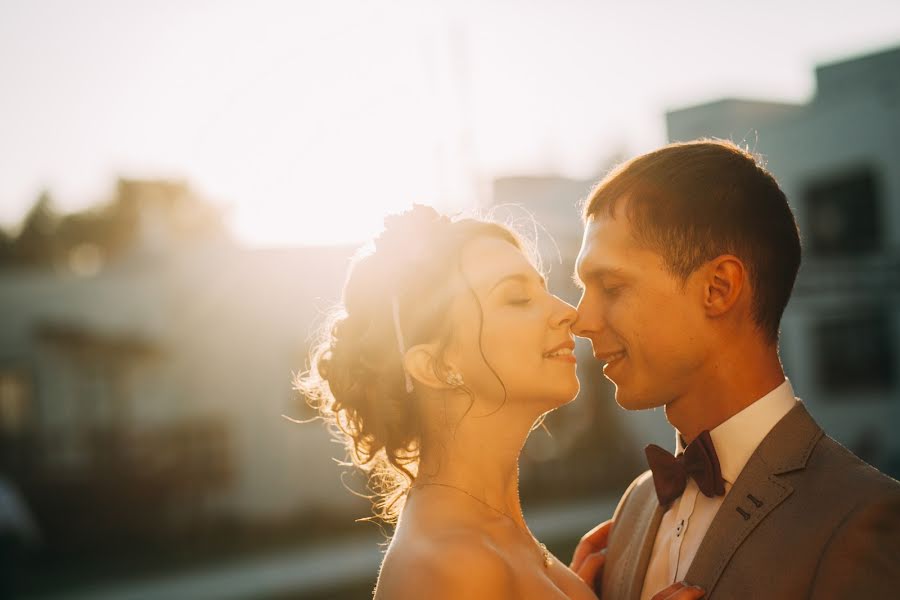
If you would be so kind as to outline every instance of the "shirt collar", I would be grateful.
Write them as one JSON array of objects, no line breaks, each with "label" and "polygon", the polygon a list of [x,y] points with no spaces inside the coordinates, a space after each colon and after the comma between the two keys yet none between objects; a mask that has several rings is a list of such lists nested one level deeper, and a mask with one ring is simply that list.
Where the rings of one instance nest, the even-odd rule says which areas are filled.
[{"label": "shirt collar", "polygon": [[[729,483],[733,484],[755,450],[776,424],[793,408],[797,401],[789,380],[786,380],[770,392],[710,431],[710,436],[715,447],[723,478]],[[680,434],[676,433],[676,445],[677,453],[683,452],[684,444]]]}]

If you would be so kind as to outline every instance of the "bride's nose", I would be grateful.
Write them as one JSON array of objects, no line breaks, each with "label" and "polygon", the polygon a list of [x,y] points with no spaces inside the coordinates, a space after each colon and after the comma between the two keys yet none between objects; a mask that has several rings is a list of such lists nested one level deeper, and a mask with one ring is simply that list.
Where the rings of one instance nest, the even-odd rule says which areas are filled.
[{"label": "bride's nose", "polygon": [[554,327],[571,327],[577,317],[577,312],[574,306],[571,305],[560,298],[556,297],[556,309],[553,314],[551,322]]}]

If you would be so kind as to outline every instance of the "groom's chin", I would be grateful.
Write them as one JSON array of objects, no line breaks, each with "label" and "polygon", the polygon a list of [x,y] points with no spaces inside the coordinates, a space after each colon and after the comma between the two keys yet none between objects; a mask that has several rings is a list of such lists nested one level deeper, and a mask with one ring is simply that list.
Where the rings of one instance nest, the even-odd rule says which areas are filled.
[{"label": "groom's chin", "polygon": [[635,411],[657,408],[661,405],[651,400],[653,399],[630,391],[622,386],[616,385],[615,396],[616,403],[625,410]]}]

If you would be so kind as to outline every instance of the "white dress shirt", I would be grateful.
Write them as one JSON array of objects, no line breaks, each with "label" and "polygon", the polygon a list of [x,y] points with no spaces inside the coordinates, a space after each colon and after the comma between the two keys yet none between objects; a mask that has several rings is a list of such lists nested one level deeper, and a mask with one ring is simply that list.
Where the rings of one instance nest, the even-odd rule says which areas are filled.
[{"label": "white dress shirt", "polygon": [[[677,581],[683,580],[712,521],[726,496],[708,497],[701,493],[693,478],[689,478],[683,495],[674,501],[663,516],[655,540],[642,589],[641,600],[650,600],[653,595]],[[789,381],[785,381],[769,393],[710,431],[719,461],[727,495],[754,451],[777,423],[793,408],[797,401]],[[676,452],[683,452],[681,436],[676,433]]]}]

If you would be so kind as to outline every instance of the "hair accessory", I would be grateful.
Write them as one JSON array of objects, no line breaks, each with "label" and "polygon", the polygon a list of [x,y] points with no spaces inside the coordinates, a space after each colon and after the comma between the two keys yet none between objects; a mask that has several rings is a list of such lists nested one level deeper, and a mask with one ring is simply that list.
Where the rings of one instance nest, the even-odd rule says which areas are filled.
[{"label": "hair accessory", "polygon": [[412,393],[414,389],[411,377],[402,362],[403,357],[406,351],[402,331],[400,326],[399,313],[399,304],[396,296],[392,294],[391,299],[393,324],[399,352],[401,357],[401,365],[404,369],[405,387],[407,393]]},{"label": "hair accessory", "polygon": [[462,386],[464,382],[461,374],[457,372],[452,372],[448,374],[445,380],[447,384],[456,387]]},{"label": "hair accessory", "polygon": [[384,229],[375,239],[375,250],[380,254],[386,254],[402,262],[407,262],[412,258],[427,256],[429,250],[444,233],[452,223],[451,219],[438,213],[434,208],[418,204],[414,204],[412,208],[400,214],[390,215],[384,218]]}]

